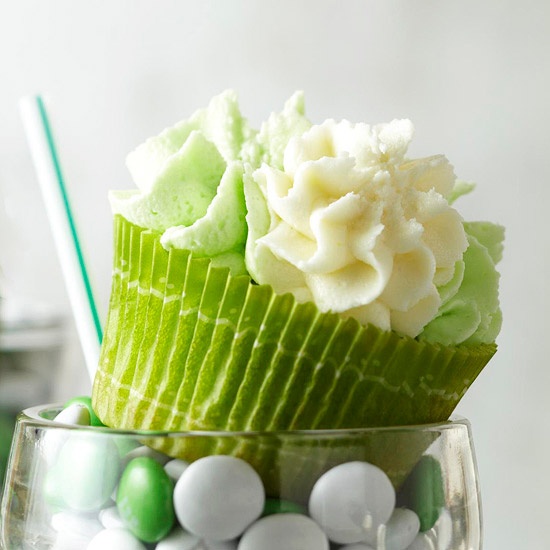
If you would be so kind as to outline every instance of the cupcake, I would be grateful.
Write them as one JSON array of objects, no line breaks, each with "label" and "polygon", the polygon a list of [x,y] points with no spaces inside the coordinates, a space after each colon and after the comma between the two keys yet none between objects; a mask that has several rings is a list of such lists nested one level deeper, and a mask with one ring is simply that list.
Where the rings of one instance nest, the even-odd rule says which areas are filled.
[{"label": "cupcake", "polygon": [[94,409],[106,425],[118,428],[158,430],[212,430],[263,431],[351,428],[445,421],[497,349],[495,342],[501,323],[496,265],[502,255],[503,228],[487,222],[464,222],[453,202],[474,186],[456,179],[452,166],[442,154],[416,160],[406,157],[414,128],[408,119],[373,126],[330,120],[314,125],[305,117],[302,93],[293,94],[280,113],[273,114],[255,131],[241,114],[234,92],[224,92],[188,119],[147,140],[128,156],[127,164],[138,189],[109,194],[114,216],[114,267],[111,298],[102,351],[93,390]]}]

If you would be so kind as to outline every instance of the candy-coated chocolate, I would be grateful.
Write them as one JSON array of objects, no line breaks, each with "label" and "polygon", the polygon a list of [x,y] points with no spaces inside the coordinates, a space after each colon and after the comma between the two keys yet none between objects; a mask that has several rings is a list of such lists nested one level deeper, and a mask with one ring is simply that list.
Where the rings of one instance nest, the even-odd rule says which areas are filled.
[{"label": "candy-coated chocolate", "polygon": [[238,550],[329,550],[329,543],[325,534],[317,524],[310,518],[301,514],[284,513],[267,516],[252,524],[243,535],[238,546]]},{"label": "candy-coated chocolate", "polygon": [[414,511],[403,508],[396,508],[393,513],[388,522],[384,527],[384,546],[385,550],[405,550],[413,541],[419,532],[420,526],[420,520]]},{"label": "candy-coated chocolate", "polygon": [[183,473],[187,468],[190,464],[188,462],[181,459],[174,459],[167,462],[164,466],[164,468],[169,477],[175,482],[177,482]]},{"label": "candy-coated chocolate", "polygon": [[309,514],[321,527],[333,542],[347,544],[375,540],[378,527],[389,520],[395,505],[395,491],[387,475],[379,468],[366,462],[355,461],[338,465],[321,476],[314,485],[309,502]]},{"label": "candy-coated chocolate", "polygon": [[157,544],[154,550],[237,550],[237,543],[234,541],[213,541],[200,538],[185,531],[180,527],[175,527],[169,535]]},{"label": "candy-coated chocolate", "polygon": [[141,542],[127,529],[115,528],[103,530],[94,537],[86,548],[86,550],[147,550],[145,545]]},{"label": "candy-coated chocolate", "polygon": [[376,548],[365,543],[355,543],[357,544],[352,544],[339,547],[339,550],[376,550]]},{"label": "candy-coated chocolate", "polygon": [[118,509],[116,505],[102,509],[99,513],[99,520],[105,529],[116,528],[124,528],[125,526],[124,522],[120,516]]},{"label": "candy-coated chocolate", "polygon": [[122,474],[117,493],[117,506],[120,516],[130,531],[141,540],[147,542],[157,542],[167,535],[173,527],[175,517],[173,505],[173,484],[161,465],[152,458],[146,457],[139,457],[130,461]]},{"label": "candy-coated chocolate", "polygon": [[86,437],[73,433],[60,450],[57,462],[53,470],[54,480],[49,481],[57,483],[57,495],[66,507],[73,510],[83,512],[97,510],[107,503],[117,483],[120,473],[120,463],[117,449],[113,442],[107,438],[100,435],[92,437],[88,434]]},{"label": "candy-coated chocolate", "polygon": [[91,540],[96,534],[103,530],[103,527],[96,517],[91,516],[84,514],[79,514],[72,512],[59,512],[54,514],[51,519],[51,524],[54,530],[58,532],[64,532],[83,537]]},{"label": "candy-coated chocolate", "polygon": [[436,541],[435,543],[430,536],[426,533],[419,533],[416,537],[412,543],[406,550],[435,550],[439,548]]},{"label": "candy-coated chocolate", "polygon": [[57,511],[65,509],[66,507],[65,503],[60,493],[60,485],[58,480],[60,479],[62,474],[58,471],[59,469],[54,465],[47,471],[43,481],[42,490],[43,497],[45,502],[51,511]]},{"label": "candy-coated chocolate", "polygon": [[88,537],[65,531],[61,531],[57,533],[51,550],[65,550],[88,549],[88,545],[90,541]]},{"label": "candy-coated chocolate", "polygon": [[201,538],[216,540],[230,540],[239,536],[262,512],[265,500],[265,494],[262,482],[259,476],[249,464],[238,458],[220,455],[204,457],[189,465],[176,484],[174,495],[174,505],[178,519],[183,528]]},{"label": "candy-coated chocolate", "polygon": [[432,540],[437,539],[437,547],[442,549],[449,550],[451,549],[451,544],[454,539],[453,536],[453,520],[450,513],[447,509],[442,510],[436,523],[432,529],[425,533],[426,534],[432,535]]},{"label": "candy-coated chocolate", "polygon": [[91,418],[89,410],[84,404],[74,402],[73,404],[67,406],[57,414],[53,421],[57,422],[72,425],[90,426],[91,422]]},{"label": "candy-coated chocolate", "polygon": [[125,465],[135,458],[142,457],[147,457],[152,459],[159,463],[162,467],[171,460],[171,457],[149,447],[143,445],[132,449],[122,458],[123,464]]},{"label": "candy-coated chocolate", "polygon": [[64,405],[64,408],[67,408],[74,404],[78,404],[87,407],[90,417],[90,425],[95,426],[105,426],[97,416],[92,406],[91,397],[87,396],[78,396],[68,400]]},{"label": "candy-coated chocolate", "polygon": [[402,506],[413,510],[418,516],[420,520],[420,531],[423,532],[431,529],[436,522],[442,509],[445,505],[445,498],[441,466],[437,459],[430,455],[425,455],[419,461],[403,484],[399,492],[397,499],[398,506]]}]

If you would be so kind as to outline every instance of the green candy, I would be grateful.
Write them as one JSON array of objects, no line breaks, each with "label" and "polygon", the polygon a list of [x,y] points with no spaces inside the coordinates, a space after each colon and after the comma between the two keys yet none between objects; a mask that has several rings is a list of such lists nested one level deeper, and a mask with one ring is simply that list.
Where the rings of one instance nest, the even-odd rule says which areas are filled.
[{"label": "green candy", "polygon": [[262,513],[262,517],[281,513],[295,513],[307,515],[307,511],[305,507],[297,503],[288,500],[271,498],[267,498],[265,502],[263,511]]},{"label": "green candy", "polygon": [[117,493],[117,505],[119,513],[128,528],[136,537],[145,542],[152,543],[159,541],[167,535],[173,527],[175,516],[173,505],[173,495],[174,485],[162,466],[149,457],[139,457],[130,461],[125,469],[121,478]]},{"label": "green candy", "polygon": [[426,455],[421,458],[405,481],[397,496],[397,506],[405,507],[414,511],[418,516],[420,520],[420,531],[424,532],[432,528],[438,519],[441,511],[445,504],[445,498],[442,473],[440,463],[432,455]]},{"label": "green candy", "polygon": [[64,405],[64,409],[74,404],[79,404],[85,406],[88,410],[90,414],[90,424],[93,426],[106,427],[97,416],[92,406],[91,397],[87,396],[78,396],[68,400]]}]

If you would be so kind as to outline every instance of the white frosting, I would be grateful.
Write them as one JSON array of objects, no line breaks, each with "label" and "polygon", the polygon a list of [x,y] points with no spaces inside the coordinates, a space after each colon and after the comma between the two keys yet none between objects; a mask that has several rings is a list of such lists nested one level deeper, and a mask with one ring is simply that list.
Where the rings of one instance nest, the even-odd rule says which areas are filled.
[{"label": "white frosting", "polygon": [[409,120],[398,120],[375,126],[328,120],[291,139],[284,152],[283,171],[264,164],[252,176],[266,198],[271,217],[269,230],[255,241],[252,254],[270,257],[270,261],[256,263],[260,267],[253,275],[258,282],[272,284],[277,292],[293,292],[299,301],[313,300],[321,310],[338,312],[344,316],[353,316],[363,323],[371,322],[382,328],[415,337],[436,314],[442,301],[436,288],[450,281],[468,243],[460,216],[446,201],[456,183],[452,167],[443,155],[410,161],[405,156],[414,130]]}]

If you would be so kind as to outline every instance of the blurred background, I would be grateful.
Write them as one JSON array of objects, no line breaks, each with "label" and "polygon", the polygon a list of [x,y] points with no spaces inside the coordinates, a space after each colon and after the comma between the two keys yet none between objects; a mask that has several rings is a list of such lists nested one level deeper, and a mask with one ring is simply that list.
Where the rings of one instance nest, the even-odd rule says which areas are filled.
[{"label": "blurred background", "polygon": [[0,3],[0,247],[2,328],[0,334],[0,440],[8,437],[13,409],[91,392],[42,199],[30,160],[18,112],[18,99],[28,93],[42,93],[47,103],[102,319],[108,306],[111,262],[111,217],[106,193],[109,189],[133,187],[124,164],[126,154],[147,137],[185,117],[227,87],[237,90],[243,111],[256,126],[297,89],[305,90],[307,114],[316,123],[329,117],[374,123],[401,117],[411,118],[417,129],[410,156],[446,153],[460,178],[477,182],[476,192],[461,199],[458,208],[467,220],[486,219],[506,225],[506,246],[501,268],[501,298],[505,321],[499,340],[499,351],[461,403],[458,411],[472,422],[484,503],[485,546],[488,550],[547,549],[547,496],[550,492],[550,407],[547,394],[550,384],[546,345],[550,328],[548,206],[550,202],[550,58],[550,4],[542,0],[439,1],[435,0],[262,0],[131,0],[74,2],[70,0],[23,0]]}]

